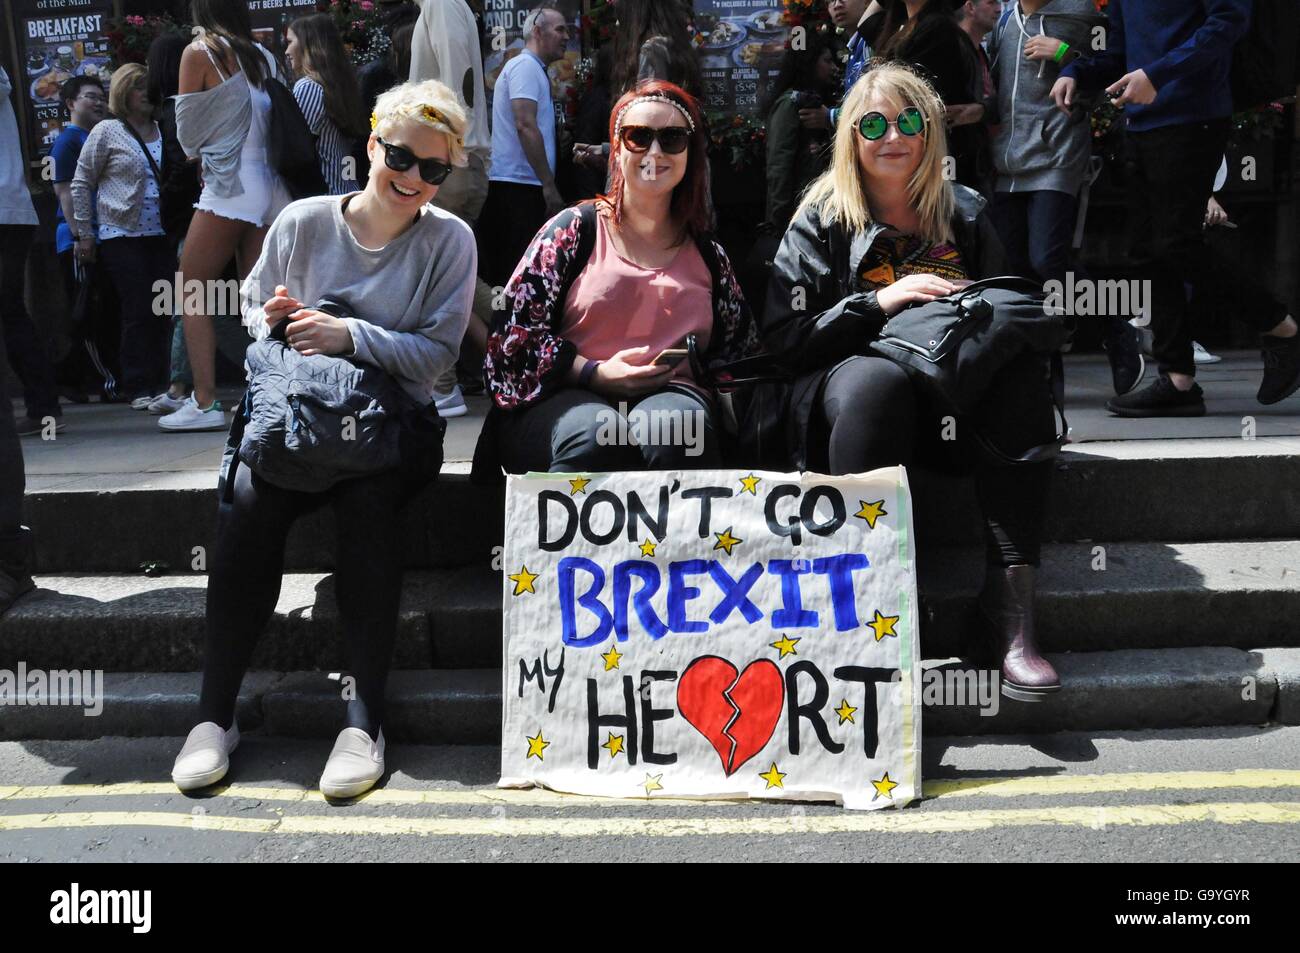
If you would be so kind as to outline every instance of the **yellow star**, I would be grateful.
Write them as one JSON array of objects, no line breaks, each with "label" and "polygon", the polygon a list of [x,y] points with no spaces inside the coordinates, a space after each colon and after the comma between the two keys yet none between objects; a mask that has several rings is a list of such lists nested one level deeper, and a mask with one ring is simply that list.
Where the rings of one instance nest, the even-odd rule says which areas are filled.
[{"label": "yellow star", "polygon": [[519,573],[508,575],[508,579],[515,583],[515,587],[513,595],[517,596],[526,592],[535,594],[534,581],[541,574],[530,573],[524,564]]},{"label": "yellow star", "polygon": [[850,723],[855,723],[854,715],[858,709],[848,704],[846,700],[842,700],[841,707],[835,710],[840,719],[839,724],[843,725],[846,721]]},{"label": "yellow star", "polygon": [[779,649],[780,653],[779,658],[783,658],[792,654],[797,654],[795,646],[801,639],[796,638],[792,640],[788,635],[784,635],[781,640],[770,644],[773,648]]},{"label": "yellow star", "polygon": [[860,500],[861,509],[854,516],[862,518],[868,523],[869,528],[874,529],[876,522],[880,517],[889,514],[883,508],[884,499],[870,503]]},{"label": "yellow star", "polygon": [[571,487],[571,496],[581,492],[585,494],[585,489],[590,482],[590,478],[578,477],[569,480]]},{"label": "yellow star", "polygon": [[601,657],[605,664],[605,671],[608,671],[619,668],[619,662],[622,656],[615,646],[607,653],[602,654]]},{"label": "yellow star", "polygon": [[742,492],[746,492],[756,496],[757,484],[762,480],[751,473],[750,475],[740,478],[743,488]]},{"label": "yellow star", "polygon": [[623,751],[624,737],[623,735],[614,736],[611,731],[608,735],[607,742],[600,746],[609,750],[611,759]]},{"label": "yellow star", "polygon": [[885,616],[877,608],[874,620],[867,624],[875,631],[875,639],[877,642],[881,640],[886,636],[892,636],[897,637],[898,633],[894,630],[894,626],[899,620],[900,616]]},{"label": "yellow star", "polygon": [[758,776],[764,779],[767,783],[765,790],[773,788],[783,788],[783,779],[787,774],[778,771],[777,765],[773,762],[768,772],[762,773]]},{"label": "yellow star", "polygon": [[642,782],[647,796],[653,791],[662,790],[663,788],[661,781],[663,774],[655,775],[650,775],[647,773],[645,780]]},{"label": "yellow star", "polygon": [[713,534],[718,538],[713,550],[724,549],[729,557],[732,553],[732,548],[744,541],[731,535],[731,527],[728,527],[724,532]]},{"label": "yellow star", "polygon": [[526,759],[535,756],[540,760],[544,760],[542,751],[552,743],[544,740],[541,729],[534,738],[526,736],[529,748]]},{"label": "yellow star", "polygon": [[899,785],[890,779],[888,772],[885,772],[882,779],[870,781],[877,791],[873,797],[873,801],[882,795],[892,800],[892,790]]},{"label": "yellow star", "polygon": [[640,544],[640,554],[644,556],[654,557],[655,553],[656,543],[648,538],[644,543]]}]

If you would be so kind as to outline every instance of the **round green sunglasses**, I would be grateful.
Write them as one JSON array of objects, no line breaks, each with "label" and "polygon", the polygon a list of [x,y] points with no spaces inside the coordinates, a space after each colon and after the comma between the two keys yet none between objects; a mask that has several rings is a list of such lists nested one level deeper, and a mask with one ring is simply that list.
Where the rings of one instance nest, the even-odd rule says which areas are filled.
[{"label": "round green sunglasses", "polygon": [[896,120],[892,122],[879,112],[869,112],[860,119],[857,128],[860,135],[868,141],[876,141],[885,136],[890,125],[897,125],[900,135],[913,136],[923,133],[925,125],[923,114],[917,107],[907,107],[898,116]]}]

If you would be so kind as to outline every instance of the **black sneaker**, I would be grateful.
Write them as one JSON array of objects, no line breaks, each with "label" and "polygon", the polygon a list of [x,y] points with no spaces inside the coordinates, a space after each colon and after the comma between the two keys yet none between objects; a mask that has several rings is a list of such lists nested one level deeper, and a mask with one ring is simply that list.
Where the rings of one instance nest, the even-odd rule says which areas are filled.
[{"label": "black sneaker", "polygon": [[1268,335],[1262,336],[1263,375],[1257,397],[1260,404],[1269,405],[1282,401],[1300,389],[1300,333],[1289,338],[1280,338]]},{"label": "black sneaker", "polygon": [[1202,389],[1195,382],[1188,391],[1179,391],[1165,374],[1160,374],[1152,384],[1139,391],[1113,398],[1106,405],[1107,410],[1120,417],[1138,418],[1153,417],[1180,417],[1203,416],[1206,412]]},{"label": "black sneaker", "polygon": [[1116,395],[1124,395],[1133,390],[1141,381],[1145,372],[1145,360],[1142,353],[1140,335],[1138,329],[1126,321],[1120,321],[1112,332],[1103,342],[1111,368],[1113,384]]}]

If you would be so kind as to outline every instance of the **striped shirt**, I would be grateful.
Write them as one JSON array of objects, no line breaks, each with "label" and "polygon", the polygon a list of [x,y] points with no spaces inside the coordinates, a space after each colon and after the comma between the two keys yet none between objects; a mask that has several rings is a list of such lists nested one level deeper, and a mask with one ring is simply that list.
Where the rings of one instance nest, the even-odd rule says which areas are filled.
[{"label": "striped shirt", "polygon": [[[323,177],[331,195],[344,195],[357,189],[357,175],[344,160],[350,156],[351,141],[345,136],[326,112],[323,87],[313,79],[304,77],[297,80],[293,88],[294,96],[311,132],[316,136],[317,148]],[[345,174],[351,170],[350,177]]]}]

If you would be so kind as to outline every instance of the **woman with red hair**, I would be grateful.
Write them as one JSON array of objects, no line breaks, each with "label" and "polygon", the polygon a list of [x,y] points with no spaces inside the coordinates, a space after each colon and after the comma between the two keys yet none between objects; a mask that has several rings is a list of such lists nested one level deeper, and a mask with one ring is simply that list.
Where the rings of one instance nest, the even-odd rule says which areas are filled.
[{"label": "woman with red hair", "polygon": [[[482,477],[500,470],[567,472],[711,467],[720,464],[711,395],[680,354],[692,334],[705,364],[731,361],[759,351],[757,332],[723,248],[711,241],[706,132],[698,102],[678,86],[658,80],[641,83],[618,100],[610,118],[611,184],[607,195],[561,212],[538,232],[510,280],[488,341],[485,368],[494,405],[479,441],[474,470]],[[675,438],[664,440],[664,422]]]}]

